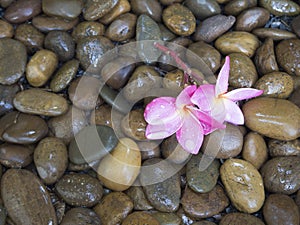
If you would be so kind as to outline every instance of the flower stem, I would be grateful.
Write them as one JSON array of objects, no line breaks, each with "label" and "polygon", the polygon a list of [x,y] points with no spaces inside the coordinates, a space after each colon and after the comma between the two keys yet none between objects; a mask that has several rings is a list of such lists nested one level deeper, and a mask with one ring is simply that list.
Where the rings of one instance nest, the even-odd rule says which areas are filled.
[{"label": "flower stem", "polygon": [[173,58],[178,66],[178,67],[184,71],[184,79],[185,83],[187,83],[189,79],[188,79],[189,77],[188,76],[192,77],[194,81],[198,83],[202,83],[203,82],[203,78],[198,75],[200,74],[195,73],[186,63],[181,60],[176,52],[161,44],[157,42],[155,42],[154,45],[155,47]]}]

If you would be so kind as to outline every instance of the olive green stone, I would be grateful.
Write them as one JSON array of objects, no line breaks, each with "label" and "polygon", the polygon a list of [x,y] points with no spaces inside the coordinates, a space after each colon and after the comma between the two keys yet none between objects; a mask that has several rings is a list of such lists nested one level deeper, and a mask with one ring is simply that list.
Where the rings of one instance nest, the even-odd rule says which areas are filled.
[{"label": "olive green stone", "polygon": [[204,19],[221,13],[221,9],[217,1],[213,0],[186,0],[185,3],[186,7],[187,7],[192,11],[196,18],[200,20],[204,20]]},{"label": "olive green stone", "polygon": [[160,225],[180,225],[181,223],[181,219],[174,213],[169,213],[157,212],[153,212],[155,213],[151,214],[153,217],[159,221]]},{"label": "olive green stone", "polygon": [[299,14],[300,12],[300,7],[296,2],[289,0],[259,0],[259,5],[266,9],[272,14],[276,16],[294,16]]}]

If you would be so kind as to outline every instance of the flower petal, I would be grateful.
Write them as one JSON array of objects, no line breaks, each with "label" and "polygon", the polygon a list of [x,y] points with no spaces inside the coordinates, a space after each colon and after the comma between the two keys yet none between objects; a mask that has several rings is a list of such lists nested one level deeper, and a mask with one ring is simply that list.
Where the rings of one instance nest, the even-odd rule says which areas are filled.
[{"label": "flower petal", "polygon": [[256,97],[262,94],[263,92],[263,90],[260,90],[252,88],[240,88],[231,91],[227,93],[222,95],[222,97],[224,97],[233,101],[237,101],[251,98]]},{"label": "flower petal", "polygon": [[176,136],[179,143],[186,151],[193,154],[197,154],[199,151],[203,141],[203,129],[197,118],[190,113],[186,113],[183,123],[182,127],[176,132]]},{"label": "flower petal", "polygon": [[160,98],[156,98],[149,103],[146,107],[144,113],[144,117],[147,123],[152,124],[159,124],[165,121],[165,122],[170,120],[171,121],[175,120],[178,115],[175,104],[176,99],[171,97],[158,97]]},{"label": "flower petal", "polygon": [[191,96],[193,95],[197,88],[197,86],[195,85],[190,85],[183,89],[176,99],[176,107],[179,108],[179,109],[184,107],[184,106],[192,104],[191,100]]},{"label": "flower petal", "polygon": [[191,98],[192,103],[196,105],[201,110],[206,112],[211,111],[212,107],[212,102],[214,102],[215,96],[215,85],[209,84],[203,84],[205,85],[200,85]]},{"label": "flower petal", "polygon": [[219,73],[216,83],[215,96],[217,97],[221,94],[223,94],[227,92],[228,87],[228,83],[230,67],[230,60],[229,56],[226,56],[224,65],[222,67]]},{"label": "flower petal", "polygon": [[224,99],[226,98],[223,99],[226,110],[227,111],[225,121],[229,122],[233,124],[240,125],[244,124],[244,116],[241,110],[238,105],[234,102],[228,99]]}]

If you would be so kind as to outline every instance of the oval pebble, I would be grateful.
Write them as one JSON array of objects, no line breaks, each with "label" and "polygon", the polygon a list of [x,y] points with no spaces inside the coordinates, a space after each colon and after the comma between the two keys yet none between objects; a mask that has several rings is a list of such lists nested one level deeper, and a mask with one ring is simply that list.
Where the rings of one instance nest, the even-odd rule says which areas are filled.
[{"label": "oval pebble", "polygon": [[300,7],[296,2],[289,0],[272,0],[274,1],[268,0],[259,0],[259,5],[265,8],[272,14],[276,16],[295,16],[299,14],[300,12]]},{"label": "oval pebble", "polygon": [[154,217],[149,214],[145,212],[133,212],[133,213],[127,216],[122,223],[122,225],[133,225],[131,224],[138,225],[142,225],[146,224],[151,225],[160,225],[160,223]]},{"label": "oval pebble", "polygon": [[222,218],[219,224],[220,225],[231,225],[235,224],[240,225],[238,224],[249,225],[265,225],[265,223],[263,221],[256,217],[252,215],[244,213],[229,213],[222,217]]},{"label": "oval pebble", "polygon": [[27,166],[32,162],[33,158],[32,156],[33,154],[34,149],[31,148],[26,146],[13,144],[5,143],[1,145],[0,146],[0,163],[5,166],[9,168],[19,168]]},{"label": "oval pebble", "polygon": [[63,219],[60,224],[63,225],[75,225],[73,224],[80,225],[101,225],[101,221],[97,214],[92,210],[91,209],[78,207],[79,208],[73,208],[66,212],[66,213],[63,218]]},{"label": "oval pebble", "polygon": [[59,17],[66,19],[73,19],[77,17],[81,13],[83,6],[83,1],[81,0],[43,0],[42,3],[42,8],[44,13],[50,16]]}]

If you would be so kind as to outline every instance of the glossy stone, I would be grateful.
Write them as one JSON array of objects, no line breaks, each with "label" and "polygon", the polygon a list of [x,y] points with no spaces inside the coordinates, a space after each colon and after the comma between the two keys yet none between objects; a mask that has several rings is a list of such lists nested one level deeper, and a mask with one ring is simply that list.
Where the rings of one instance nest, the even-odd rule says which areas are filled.
[{"label": "glossy stone", "polygon": [[0,22],[0,38],[6,38],[4,37],[11,38],[14,34],[14,30],[13,26],[9,23],[1,19]]},{"label": "glossy stone", "polygon": [[296,17],[292,20],[291,26],[294,32],[296,33],[299,38],[300,36],[300,15]]},{"label": "glossy stone", "polygon": [[222,217],[222,218],[219,224],[222,225],[243,224],[246,225],[265,225],[265,223],[257,217],[254,216],[249,214],[236,212],[237,213],[229,213]]},{"label": "glossy stone", "polygon": [[131,0],[130,2],[132,10],[135,14],[140,15],[142,14],[147,15],[157,22],[161,22],[162,8],[161,6],[157,0],[142,0],[144,1],[136,0]]},{"label": "glossy stone", "polygon": [[105,30],[105,29],[104,25],[98,22],[92,21],[84,21],[80,23],[73,29],[72,34],[73,39],[77,42],[82,38],[92,36],[100,36],[104,34]]},{"label": "glossy stone", "polygon": [[78,207],[79,208],[73,208],[66,212],[66,213],[63,218],[63,219],[60,224],[63,225],[73,225],[74,223],[78,225],[86,225],[88,221],[88,224],[91,225],[97,225],[101,224],[101,221],[97,214],[92,210],[91,209]]},{"label": "glossy stone", "polygon": [[167,213],[159,212],[155,212],[151,214],[154,218],[156,218],[161,225],[180,225],[181,223],[181,219],[174,213]]},{"label": "glossy stone", "polygon": [[207,18],[221,13],[221,9],[218,3],[214,0],[204,0],[206,1],[198,0],[186,0],[185,2],[185,6],[190,9],[197,19],[202,20],[206,19]]},{"label": "glossy stone", "polygon": [[0,116],[1,116],[6,113],[13,110],[13,98],[15,97],[16,93],[20,91],[20,87],[17,84],[13,85],[1,85],[0,83]]},{"label": "glossy stone", "polygon": [[287,39],[296,38],[296,36],[294,33],[284,30],[283,30],[276,28],[256,28],[251,32],[259,38],[263,39],[266,38],[271,38],[275,41],[277,41]]},{"label": "glossy stone", "polygon": [[155,141],[143,141],[141,142],[137,142],[138,145],[140,149],[142,158],[143,161],[147,159],[154,158],[160,158],[161,153],[160,150],[159,142]]},{"label": "glossy stone", "polygon": [[84,5],[83,14],[84,19],[89,21],[90,20],[94,21],[102,17],[115,7],[119,0],[102,0],[98,1],[92,0],[87,0]]},{"label": "glossy stone", "polygon": [[245,0],[231,0],[233,1],[228,1],[224,8],[224,13],[228,15],[231,15],[236,16],[240,14],[243,11],[249,8],[251,8],[257,6],[257,0],[249,0],[251,1]]},{"label": "glossy stone", "polygon": [[73,19],[80,15],[81,12],[83,7],[83,1],[81,0],[42,0],[42,8],[44,13],[50,16],[59,17],[66,19]]},{"label": "glossy stone", "polygon": [[0,146],[0,163],[5,166],[9,168],[19,168],[24,167],[28,165],[32,162],[33,158],[32,156],[34,151],[32,148],[20,145],[5,143],[1,145]]},{"label": "glossy stone", "polygon": [[153,207],[147,199],[143,190],[141,186],[131,186],[127,191],[126,189],[126,194],[132,199],[134,206],[134,210],[149,210],[153,209]]},{"label": "glossy stone", "polygon": [[122,225],[132,225],[130,224],[141,225],[145,224],[154,225],[159,225],[160,223],[153,217],[149,214],[145,212],[133,212],[133,213],[126,217],[122,223]]},{"label": "glossy stone", "polygon": [[297,139],[290,141],[283,141],[272,139],[268,141],[268,147],[269,153],[271,157],[284,156],[299,156],[300,154],[300,140],[298,139]]},{"label": "glossy stone", "polygon": [[131,4],[127,1],[129,0],[119,0],[115,7],[112,9],[106,14],[102,17],[101,17],[99,21],[104,24],[107,25],[109,24],[115,19],[122,14],[129,12],[131,9]]},{"label": "glossy stone", "polygon": [[28,89],[20,92],[16,95],[13,101],[15,108],[22,112],[27,113],[42,115],[49,116],[58,116],[64,114],[68,109],[68,104],[65,98],[53,93],[45,91],[41,89],[35,88],[31,88],[33,89]]},{"label": "glossy stone", "polygon": [[51,17],[44,15],[41,15],[37,16],[32,19],[32,23],[39,31],[44,32],[49,32],[54,30],[58,30],[65,31],[72,29],[79,21],[78,16],[76,19],[70,20],[65,20],[61,18],[55,17]]},{"label": "glossy stone", "polygon": [[266,0],[259,0],[259,5],[265,8],[272,14],[276,16],[294,16],[299,14],[300,12],[300,7],[296,2],[289,0],[276,0],[272,1]]}]

